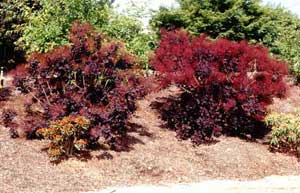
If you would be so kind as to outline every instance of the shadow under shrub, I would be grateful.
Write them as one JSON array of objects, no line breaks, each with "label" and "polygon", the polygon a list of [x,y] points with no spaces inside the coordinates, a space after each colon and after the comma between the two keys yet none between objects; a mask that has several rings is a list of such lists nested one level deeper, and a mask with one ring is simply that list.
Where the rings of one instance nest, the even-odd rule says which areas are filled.
[{"label": "shadow under shrub", "polygon": [[8,100],[12,93],[12,90],[9,88],[0,88],[0,102],[3,101],[4,101]]},{"label": "shadow under shrub", "polygon": [[15,78],[14,83],[15,87],[24,95],[28,96],[28,101],[24,100],[24,105],[26,110],[25,117],[23,115],[21,124],[17,125],[12,122],[10,126],[24,129],[28,136],[32,137],[36,136],[36,130],[40,128],[47,128],[51,122],[62,119],[69,116],[81,116],[89,120],[88,134],[86,137],[89,144],[99,141],[108,145],[113,149],[118,149],[120,140],[127,132],[125,124],[130,115],[135,109],[135,98],[141,94],[139,80],[134,72],[130,69],[134,63],[134,59],[125,49],[122,43],[116,42],[108,42],[103,35],[95,32],[89,24],[85,24],[75,21],[69,33],[71,45],[59,47],[48,53],[42,54],[33,54],[27,64],[22,66],[18,66],[16,70],[11,73]]},{"label": "shadow under shrub", "polygon": [[177,30],[169,32],[162,31],[160,46],[155,52],[155,55],[151,62],[152,66],[161,74],[162,86],[167,86],[174,83],[182,89],[182,93],[178,96],[165,99],[161,103],[153,104],[153,107],[157,108],[161,114],[162,119],[166,121],[169,128],[175,130],[179,138],[184,139],[191,139],[194,143],[198,144],[211,141],[214,135],[227,134],[225,135],[242,136],[251,135],[251,137],[262,137],[267,131],[263,121],[267,111],[267,106],[271,104],[273,97],[284,97],[286,90],[286,86],[282,78],[288,73],[287,65],[275,59],[270,58],[267,49],[261,46],[256,46],[250,45],[245,41],[238,43],[223,39],[218,39],[215,41],[211,41],[204,35],[191,39],[186,32]]}]

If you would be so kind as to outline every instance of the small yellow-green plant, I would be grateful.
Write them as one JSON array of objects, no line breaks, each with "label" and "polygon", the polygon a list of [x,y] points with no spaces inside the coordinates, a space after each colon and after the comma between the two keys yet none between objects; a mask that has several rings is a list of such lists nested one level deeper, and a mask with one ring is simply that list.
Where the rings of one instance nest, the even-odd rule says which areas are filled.
[{"label": "small yellow-green plant", "polygon": [[79,151],[84,150],[87,144],[86,135],[88,131],[89,124],[89,120],[83,117],[79,116],[75,117],[76,116],[71,116],[52,122],[48,128],[42,128],[37,130],[37,134],[51,141],[48,147],[48,156],[54,159],[57,159],[64,155],[68,157],[69,156],[73,155],[75,149]]},{"label": "small yellow-green plant", "polygon": [[300,152],[300,113],[294,114],[274,113],[270,113],[266,118],[266,123],[267,125],[272,127],[272,133],[271,135],[270,146],[272,150],[283,152],[290,152],[297,153],[298,158],[300,155],[298,152]]}]

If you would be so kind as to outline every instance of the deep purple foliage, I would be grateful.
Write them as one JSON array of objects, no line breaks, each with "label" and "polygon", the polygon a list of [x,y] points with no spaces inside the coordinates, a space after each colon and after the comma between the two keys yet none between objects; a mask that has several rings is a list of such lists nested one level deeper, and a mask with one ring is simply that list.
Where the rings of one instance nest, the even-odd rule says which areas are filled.
[{"label": "deep purple foliage", "polygon": [[5,88],[1,88],[0,91],[0,101],[4,101],[8,100],[11,95],[12,90],[10,89],[12,88],[6,87]]},{"label": "deep purple foliage", "polygon": [[100,137],[113,148],[118,148],[119,143],[118,139],[126,134],[126,129],[125,124],[129,116],[135,109],[135,101],[136,97],[139,93],[139,81],[129,69],[134,63],[133,57],[128,54],[122,44],[117,42],[107,42],[104,36],[95,32],[90,25],[75,22],[70,31],[70,37],[71,45],[59,47],[48,53],[42,54],[33,54],[28,63],[24,66],[19,66],[13,73],[15,78],[14,84],[23,95],[30,96],[32,100],[24,102],[26,113],[26,117],[22,126],[28,134],[33,134],[38,128],[47,127],[50,122],[71,115],[79,115],[88,118],[91,122],[89,141],[97,141]]}]

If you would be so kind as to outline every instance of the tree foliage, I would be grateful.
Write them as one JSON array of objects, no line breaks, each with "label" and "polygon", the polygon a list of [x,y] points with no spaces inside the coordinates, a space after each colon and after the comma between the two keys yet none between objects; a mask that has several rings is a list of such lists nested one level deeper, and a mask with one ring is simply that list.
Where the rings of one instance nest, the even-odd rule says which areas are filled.
[{"label": "tree foliage", "polygon": [[110,38],[124,41],[127,48],[130,51],[140,59],[140,64],[143,68],[148,69],[149,67],[149,57],[150,51],[154,48],[156,40],[155,34],[150,32],[145,32],[143,26],[142,22],[138,19],[138,15],[133,15],[119,14],[115,12],[111,12],[111,17],[109,21],[107,26],[105,26],[100,30],[107,34]]},{"label": "tree foliage", "polygon": [[149,46],[153,39],[151,34],[144,33],[142,24],[136,15],[132,15],[120,14],[113,10],[112,5],[114,1],[105,1],[89,0],[85,1],[79,0],[56,0],[52,1],[44,0],[39,0],[42,8],[38,11],[30,15],[28,21],[24,26],[24,33],[17,42],[18,45],[29,54],[33,52],[46,52],[52,50],[57,46],[70,44],[68,37],[68,30],[73,22],[77,20],[91,24],[96,30],[102,33],[106,33],[111,39],[123,41],[129,50],[141,58],[141,62],[144,67],[148,67],[148,52],[152,47]]},{"label": "tree foliage", "polygon": [[16,46],[15,44],[23,34],[24,26],[29,20],[31,14],[36,11],[40,9],[39,0],[4,0],[0,2],[0,65],[10,68],[14,67],[17,64],[25,61],[25,54],[22,48]]},{"label": "tree foliage", "polygon": [[71,25],[75,20],[79,20],[83,22],[87,22],[94,26],[96,26],[100,28],[108,22],[109,13],[109,9],[108,4],[102,1],[90,0],[83,1],[79,0],[55,0],[51,1],[45,0],[39,0],[42,8],[34,14],[30,16],[29,21],[25,27],[24,34],[17,43],[28,52],[26,53],[39,52],[46,52],[51,50],[55,47],[60,45],[64,45],[69,43],[68,38],[68,31]]},{"label": "tree foliage", "polygon": [[[233,0],[228,0],[224,1],[218,0],[203,0],[199,1],[185,0],[180,0],[181,9],[176,10],[172,10],[168,13],[168,9],[162,9],[161,13],[159,12],[153,20],[152,25],[158,28],[165,27],[185,27],[194,34],[206,33],[213,38],[222,37],[237,41],[245,39],[252,41],[264,40],[265,32],[269,30],[274,30],[266,24],[263,17],[265,13],[264,8],[259,5],[257,1]],[[187,15],[184,17],[177,17],[182,15]],[[266,30],[263,28],[269,28]]]}]

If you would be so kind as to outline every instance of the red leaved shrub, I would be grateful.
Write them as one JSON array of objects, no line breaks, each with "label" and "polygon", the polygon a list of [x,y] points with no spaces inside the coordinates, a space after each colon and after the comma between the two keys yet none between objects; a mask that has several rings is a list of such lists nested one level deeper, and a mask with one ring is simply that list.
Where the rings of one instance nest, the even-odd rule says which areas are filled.
[{"label": "red leaved shrub", "polygon": [[160,44],[155,53],[155,57],[151,60],[151,64],[163,77],[162,85],[176,84],[183,89],[183,93],[178,97],[166,99],[158,105],[154,105],[160,110],[163,119],[167,122],[169,127],[175,130],[180,138],[185,139],[191,138],[196,143],[201,143],[211,139],[212,135],[218,133],[233,135],[239,135],[250,134],[254,137],[258,137],[262,132],[263,123],[262,123],[267,111],[267,106],[271,104],[273,97],[284,97],[286,90],[286,86],[282,78],[289,72],[286,64],[270,57],[267,48],[260,46],[256,46],[250,45],[245,41],[237,43],[224,39],[218,39],[214,41],[209,40],[205,35],[190,39],[189,35],[183,31],[172,31],[170,32],[162,31],[161,40]]},{"label": "red leaved shrub", "polygon": [[12,73],[15,77],[14,84],[17,88],[24,95],[30,96],[30,100],[23,102],[26,110],[26,116],[23,120],[22,124],[16,127],[23,127],[29,136],[34,135],[37,129],[48,127],[51,122],[67,116],[82,116],[90,120],[89,135],[90,142],[101,139],[102,143],[106,143],[113,148],[118,148],[120,138],[127,133],[125,125],[129,116],[135,109],[135,99],[140,92],[139,87],[139,81],[133,73],[128,69],[133,65],[134,61],[133,57],[127,53],[122,44],[117,42],[108,42],[103,35],[96,33],[89,24],[83,24],[79,22],[75,22],[70,31],[70,37],[71,45],[59,47],[49,53],[32,55],[29,62],[24,66],[20,66]]}]

